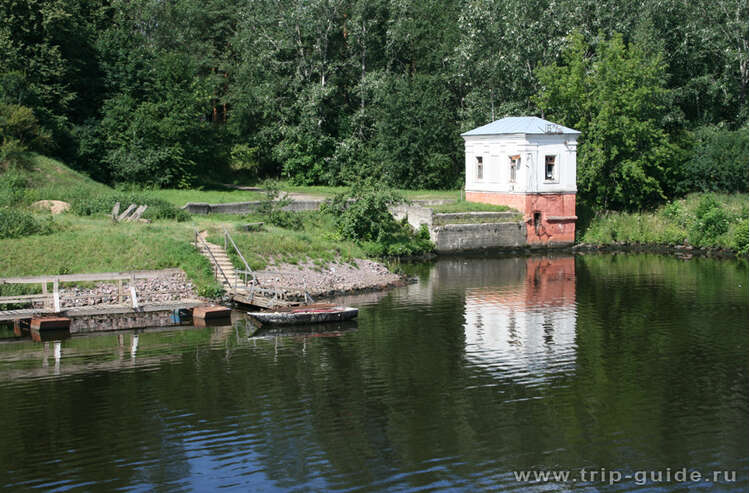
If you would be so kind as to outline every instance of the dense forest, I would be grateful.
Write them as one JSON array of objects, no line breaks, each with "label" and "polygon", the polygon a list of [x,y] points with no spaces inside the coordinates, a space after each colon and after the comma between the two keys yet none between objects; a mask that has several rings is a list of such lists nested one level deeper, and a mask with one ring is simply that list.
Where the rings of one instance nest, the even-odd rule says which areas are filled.
[{"label": "dense forest", "polygon": [[462,132],[506,115],[538,115],[583,131],[579,152],[579,186],[581,198],[598,209],[640,209],[695,190],[748,191],[748,5],[743,0],[452,0],[245,0],[3,0],[0,4],[0,163],[31,149],[55,156],[102,182],[189,188],[199,183],[279,177],[298,184],[340,185],[371,177],[401,188],[453,188],[461,185],[463,166]]}]

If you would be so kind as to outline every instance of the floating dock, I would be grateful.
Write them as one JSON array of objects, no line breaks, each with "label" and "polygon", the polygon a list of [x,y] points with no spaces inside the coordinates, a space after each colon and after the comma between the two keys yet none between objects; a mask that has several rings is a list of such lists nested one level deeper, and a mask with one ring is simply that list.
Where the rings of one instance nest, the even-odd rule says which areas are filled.
[{"label": "floating dock", "polygon": [[[136,309],[126,305],[96,305],[72,308],[55,313],[38,309],[27,309],[0,311],[0,322],[12,322],[15,334],[19,336],[37,333],[40,340],[45,340],[42,336],[47,332],[78,334],[152,327],[162,327],[183,325],[184,320],[189,318],[193,310],[206,305],[205,301],[195,300],[156,304],[143,304]],[[229,314],[229,309],[222,306],[226,310]]]}]

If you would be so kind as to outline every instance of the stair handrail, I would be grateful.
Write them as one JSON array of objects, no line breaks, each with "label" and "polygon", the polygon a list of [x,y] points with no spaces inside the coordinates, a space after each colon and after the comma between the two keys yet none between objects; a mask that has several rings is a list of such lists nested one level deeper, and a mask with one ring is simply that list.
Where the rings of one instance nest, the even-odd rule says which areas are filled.
[{"label": "stair handrail", "polygon": [[218,280],[218,272],[220,272],[230,290],[232,286],[226,275],[210,249],[207,244],[207,243],[200,235],[196,228],[195,233],[196,243],[196,248],[199,248],[199,240],[203,245],[206,251],[208,252],[216,267],[217,273],[216,277]]},{"label": "stair handrail", "polygon": [[247,274],[249,273],[251,275],[253,282],[258,283],[257,278],[244,257],[226,228],[223,228],[225,236],[225,244],[227,239],[228,239],[237,254],[242,261],[245,269],[239,273],[244,274],[245,286],[247,286]]}]

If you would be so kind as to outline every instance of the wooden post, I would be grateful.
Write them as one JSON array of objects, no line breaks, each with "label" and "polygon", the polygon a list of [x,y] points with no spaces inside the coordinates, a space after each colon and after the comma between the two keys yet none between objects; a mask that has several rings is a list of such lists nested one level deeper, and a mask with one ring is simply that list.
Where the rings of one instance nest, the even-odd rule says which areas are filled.
[{"label": "wooden post", "polygon": [[131,204],[123,213],[118,216],[117,221],[119,222],[123,220],[136,208],[136,204]]},{"label": "wooden post", "polygon": [[56,277],[53,281],[53,300],[54,312],[57,313],[61,311],[60,303],[59,290],[59,282],[57,278]]},{"label": "wooden post", "polygon": [[131,297],[132,308],[136,309],[138,308],[138,302],[136,294],[135,284],[135,280],[134,275],[131,274],[129,286]]},{"label": "wooden post", "polygon": [[118,279],[118,293],[117,302],[118,304],[122,304],[123,300],[123,284],[122,279]]},{"label": "wooden post", "polygon": [[147,205],[140,205],[131,216],[126,218],[125,220],[129,222],[136,221],[138,220],[148,207]]},{"label": "wooden post", "polygon": [[[47,280],[44,280],[44,282],[42,282],[42,294],[47,295],[48,293],[47,284]],[[43,308],[46,309],[49,305],[49,301],[46,297],[43,302]]]}]

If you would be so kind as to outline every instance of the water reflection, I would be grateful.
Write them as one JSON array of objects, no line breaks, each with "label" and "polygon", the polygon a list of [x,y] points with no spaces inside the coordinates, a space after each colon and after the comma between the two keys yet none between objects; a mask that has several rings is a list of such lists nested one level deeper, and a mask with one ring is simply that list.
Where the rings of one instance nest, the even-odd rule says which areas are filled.
[{"label": "water reflection", "polygon": [[535,380],[543,378],[551,371],[560,372],[567,370],[573,371],[575,366],[576,330],[576,300],[575,261],[573,257],[553,258],[526,258],[522,265],[515,261],[510,265],[518,283],[466,288],[465,303],[465,329],[467,360],[492,371]]},{"label": "water reflection", "polygon": [[[356,329],[336,326],[333,331],[278,332],[254,337],[255,327],[239,318],[224,326],[106,333],[39,344],[28,341],[0,342],[0,467],[0,489],[61,488],[159,491],[236,489],[240,491],[305,490],[309,491],[522,490],[531,486],[515,480],[512,470],[605,468],[624,471],[689,467],[707,470],[737,470],[741,486],[747,485],[747,268],[715,260],[683,262],[666,257],[606,256],[450,259],[413,267],[421,282],[349,303],[360,308]],[[544,484],[546,489],[630,489],[628,485]],[[678,490],[685,485],[665,484],[655,487]],[[716,490],[717,485],[702,483],[696,487]]]}]

